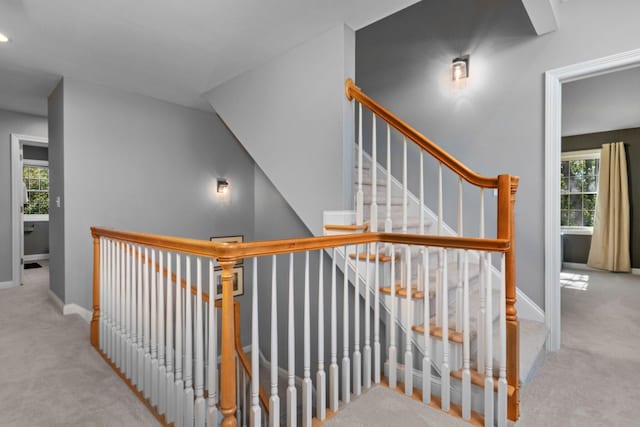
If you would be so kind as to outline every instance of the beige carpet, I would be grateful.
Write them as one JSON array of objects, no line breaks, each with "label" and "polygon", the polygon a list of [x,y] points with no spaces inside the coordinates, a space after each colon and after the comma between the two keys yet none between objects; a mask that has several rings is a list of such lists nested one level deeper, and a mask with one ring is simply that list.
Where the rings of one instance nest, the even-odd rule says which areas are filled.
[{"label": "beige carpet", "polygon": [[44,268],[25,270],[24,286],[0,291],[0,426],[32,427],[43,426],[149,426],[158,425],[155,419],[89,344],[89,325],[77,315],[62,316],[48,297],[48,269],[46,263],[42,263]]},{"label": "beige carpet", "polygon": [[640,276],[586,271],[572,271],[564,277],[567,286],[562,289],[562,347],[560,352],[549,354],[538,376],[524,388],[521,397],[521,419],[517,427],[534,426],[640,426]]},{"label": "beige carpet", "polygon": [[469,426],[469,424],[445,414],[445,413],[414,400],[383,386],[375,386],[340,410],[336,416],[326,422],[323,426],[332,427],[428,427],[458,427]]}]

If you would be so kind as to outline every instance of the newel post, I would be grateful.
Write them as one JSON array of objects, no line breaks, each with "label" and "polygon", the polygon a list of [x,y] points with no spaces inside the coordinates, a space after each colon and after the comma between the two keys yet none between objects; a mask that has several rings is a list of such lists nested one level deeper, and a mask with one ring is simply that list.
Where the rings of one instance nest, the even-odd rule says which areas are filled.
[{"label": "newel post", "polygon": [[220,402],[220,411],[223,416],[221,427],[236,427],[237,423],[235,415],[237,406],[236,397],[235,361],[234,338],[234,311],[233,288],[233,270],[236,260],[220,259],[219,262],[222,268],[222,300],[221,333]]},{"label": "newel post", "polygon": [[510,243],[509,249],[505,255],[506,273],[505,272],[506,294],[507,370],[507,382],[515,388],[514,392],[508,399],[507,414],[508,420],[517,421],[519,417],[519,391],[520,387],[519,374],[519,353],[520,349],[519,340],[519,322],[516,307],[516,291],[515,240],[515,219],[514,215],[515,199],[519,178],[511,175],[499,175],[498,180],[498,239],[508,239]]},{"label": "newel post", "polygon": [[100,307],[100,285],[101,287],[100,278],[100,238],[92,229],[93,245],[93,314],[90,326],[90,337],[91,343],[95,348],[99,348],[99,329]]}]

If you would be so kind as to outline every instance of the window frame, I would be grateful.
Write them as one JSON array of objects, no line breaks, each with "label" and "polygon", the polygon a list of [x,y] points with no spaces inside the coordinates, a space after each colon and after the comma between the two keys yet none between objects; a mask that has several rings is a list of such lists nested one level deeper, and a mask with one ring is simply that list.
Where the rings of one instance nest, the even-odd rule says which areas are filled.
[{"label": "window frame", "polygon": [[[601,148],[592,149],[562,152],[561,155],[561,165],[564,161],[587,160],[592,160],[597,159],[599,163],[601,159]],[[560,226],[561,234],[576,235],[593,235],[593,226]],[[597,183],[598,185],[595,193],[596,195],[596,201],[599,188],[599,176],[597,176]],[[563,193],[561,188],[560,191],[560,195],[569,194],[586,194],[584,193]]]},{"label": "window frame", "polygon": [[[23,213],[23,222],[45,222],[49,221],[49,214],[27,214]],[[49,170],[49,162],[45,160],[23,159],[23,171],[25,166],[45,167]],[[50,175],[49,177],[49,188],[46,192],[50,195]],[[22,182],[24,182],[24,174],[22,177]]]}]

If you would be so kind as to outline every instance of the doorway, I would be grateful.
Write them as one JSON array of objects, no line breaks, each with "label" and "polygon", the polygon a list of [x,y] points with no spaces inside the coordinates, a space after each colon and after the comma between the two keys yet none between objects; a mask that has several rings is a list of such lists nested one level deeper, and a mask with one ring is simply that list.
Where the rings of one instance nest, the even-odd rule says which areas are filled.
[{"label": "doorway", "polygon": [[640,66],[640,49],[547,71],[545,75],[545,322],[550,334],[547,344],[547,351],[559,351],[561,342],[561,298],[560,285],[561,261],[560,257],[561,251],[560,233],[561,215],[560,197],[561,183],[560,177],[561,151],[562,91],[563,83],[584,79]]},{"label": "doorway", "polygon": [[[12,278],[11,287],[21,286],[24,281],[25,253],[25,231],[29,234],[29,243],[35,245],[35,251],[40,253],[30,253],[25,261],[34,263],[48,259],[49,181],[48,166],[48,138],[17,134],[11,134],[11,155],[12,221]],[[25,221],[28,221],[28,226],[25,230]],[[37,235],[37,239],[32,238]]]}]

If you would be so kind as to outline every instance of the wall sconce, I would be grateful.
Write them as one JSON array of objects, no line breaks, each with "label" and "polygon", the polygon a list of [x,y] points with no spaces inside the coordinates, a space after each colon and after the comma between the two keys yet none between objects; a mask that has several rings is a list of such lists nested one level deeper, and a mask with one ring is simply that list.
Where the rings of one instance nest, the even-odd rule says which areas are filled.
[{"label": "wall sconce", "polygon": [[453,60],[452,67],[452,77],[453,81],[457,81],[469,77],[469,54],[464,56],[458,57]]},{"label": "wall sconce", "polygon": [[225,178],[218,178],[217,181],[217,193],[219,193],[223,194],[228,192],[229,188],[229,183],[227,179]]}]

